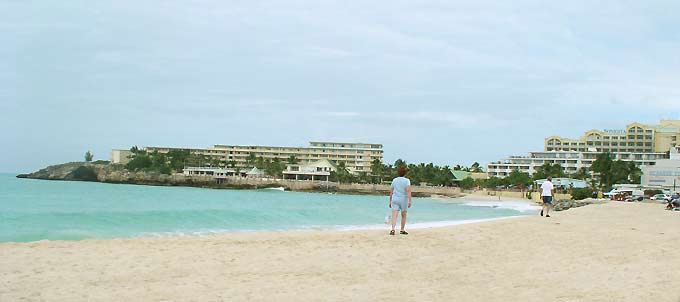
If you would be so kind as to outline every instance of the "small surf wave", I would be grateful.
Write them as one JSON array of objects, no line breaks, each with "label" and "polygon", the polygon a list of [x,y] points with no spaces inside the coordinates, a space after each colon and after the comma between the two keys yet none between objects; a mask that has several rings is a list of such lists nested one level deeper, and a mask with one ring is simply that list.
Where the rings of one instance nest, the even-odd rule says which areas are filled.
[{"label": "small surf wave", "polygon": [[480,207],[485,207],[505,209],[510,209],[525,213],[526,212],[531,212],[540,210],[540,206],[536,206],[530,202],[512,201],[501,201],[497,202],[493,201],[471,201],[462,203],[467,206]]},{"label": "small surf wave", "polygon": [[[485,222],[515,218],[522,217],[524,216],[507,216],[503,217],[480,219],[470,219],[464,220],[446,221],[424,222],[418,223],[408,224],[408,229],[417,229],[438,228],[450,226]],[[343,231],[368,230],[382,230],[386,229],[385,224],[376,224],[372,225],[362,225],[340,226],[335,227],[336,230]]]}]

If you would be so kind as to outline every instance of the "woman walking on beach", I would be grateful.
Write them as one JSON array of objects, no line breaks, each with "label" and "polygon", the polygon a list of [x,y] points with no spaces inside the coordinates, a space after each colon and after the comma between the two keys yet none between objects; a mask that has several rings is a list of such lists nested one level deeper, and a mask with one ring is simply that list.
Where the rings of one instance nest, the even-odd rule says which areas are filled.
[{"label": "woman walking on beach", "polygon": [[405,166],[401,166],[398,170],[399,177],[395,178],[392,182],[390,192],[390,198],[389,207],[392,211],[391,230],[389,235],[395,235],[395,229],[398,212],[401,211],[401,225],[400,234],[405,235],[409,234],[405,230],[406,221],[408,208],[410,208],[412,204],[411,184],[409,179],[404,177],[407,171]]}]

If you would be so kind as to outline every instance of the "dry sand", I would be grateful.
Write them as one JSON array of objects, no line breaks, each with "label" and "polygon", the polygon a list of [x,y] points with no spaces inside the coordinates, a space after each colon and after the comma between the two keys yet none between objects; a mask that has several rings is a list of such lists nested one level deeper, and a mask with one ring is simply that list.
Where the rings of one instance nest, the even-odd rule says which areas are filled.
[{"label": "dry sand", "polygon": [[264,233],[193,237],[42,242],[19,244],[12,243],[0,244],[0,301],[260,301],[319,301],[338,300],[373,301],[680,301],[680,213],[665,211],[660,204],[609,203],[604,205],[594,205],[556,213],[551,219],[537,216],[434,229],[413,230],[409,236],[389,236],[380,231]]}]

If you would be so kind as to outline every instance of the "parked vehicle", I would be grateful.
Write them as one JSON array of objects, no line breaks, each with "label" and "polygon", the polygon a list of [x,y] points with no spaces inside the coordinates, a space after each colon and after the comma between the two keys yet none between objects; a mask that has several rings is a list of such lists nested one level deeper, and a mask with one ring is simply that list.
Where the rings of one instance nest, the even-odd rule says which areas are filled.
[{"label": "parked vehicle", "polygon": [[627,202],[642,201],[643,201],[644,197],[640,196],[627,196],[623,201]]},{"label": "parked vehicle", "polygon": [[626,188],[620,189],[614,189],[609,192],[602,194],[609,197],[613,200],[626,201],[630,198],[630,201],[642,201],[644,198],[644,191],[636,189]]},{"label": "parked vehicle", "polygon": [[656,194],[649,199],[653,200],[664,201],[669,201],[671,199],[671,195],[669,194]]}]

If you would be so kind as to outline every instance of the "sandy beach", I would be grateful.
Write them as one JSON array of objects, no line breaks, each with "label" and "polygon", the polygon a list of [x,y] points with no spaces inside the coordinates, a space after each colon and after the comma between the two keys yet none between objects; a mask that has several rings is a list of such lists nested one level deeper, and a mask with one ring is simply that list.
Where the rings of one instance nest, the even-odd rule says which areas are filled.
[{"label": "sandy beach", "polygon": [[536,216],[432,229],[413,230],[409,236],[388,236],[381,231],[246,233],[201,237],[185,237],[15,243],[0,243],[0,301],[326,301],[330,300],[379,301],[445,301],[680,301],[680,213],[664,211],[661,204],[609,203],[578,208],[556,213],[551,219]]}]

